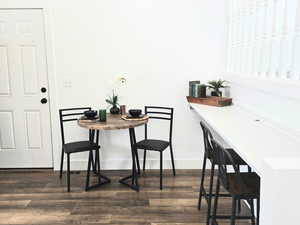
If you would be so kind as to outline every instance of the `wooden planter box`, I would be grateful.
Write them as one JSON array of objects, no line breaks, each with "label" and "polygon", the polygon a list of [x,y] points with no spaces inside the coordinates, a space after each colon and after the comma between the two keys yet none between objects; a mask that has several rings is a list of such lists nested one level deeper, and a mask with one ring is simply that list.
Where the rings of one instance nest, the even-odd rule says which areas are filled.
[{"label": "wooden planter box", "polygon": [[217,97],[211,96],[204,98],[199,98],[188,96],[187,97],[187,101],[191,103],[202,104],[206,105],[219,107],[228,106],[232,104],[232,98],[221,97]]}]

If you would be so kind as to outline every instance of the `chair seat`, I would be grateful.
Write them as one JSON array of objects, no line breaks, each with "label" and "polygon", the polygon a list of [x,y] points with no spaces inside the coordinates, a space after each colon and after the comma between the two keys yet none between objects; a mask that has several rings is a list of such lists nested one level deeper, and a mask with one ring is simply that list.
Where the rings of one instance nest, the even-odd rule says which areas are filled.
[{"label": "chair seat", "polygon": [[248,198],[246,197],[253,198],[258,198],[260,193],[260,178],[257,174],[252,172],[253,173],[240,173],[242,179],[244,183],[244,185],[242,185],[238,182],[237,177],[235,173],[227,173],[229,186],[228,192],[233,195]]},{"label": "chair seat", "polygon": [[146,139],[148,140],[143,140],[136,143],[137,150],[138,149],[143,149],[157,151],[163,151],[169,146],[169,142],[161,140],[151,139]]},{"label": "chair seat", "polygon": [[80,141],[78,142],[73,142],[65,144],[64,144],[63,148],[65,153],[72,153],[79,152],[88,151],[92,149],[96,149],[101,148],[94,143],[92,144],[91,145],[89,141]]}]

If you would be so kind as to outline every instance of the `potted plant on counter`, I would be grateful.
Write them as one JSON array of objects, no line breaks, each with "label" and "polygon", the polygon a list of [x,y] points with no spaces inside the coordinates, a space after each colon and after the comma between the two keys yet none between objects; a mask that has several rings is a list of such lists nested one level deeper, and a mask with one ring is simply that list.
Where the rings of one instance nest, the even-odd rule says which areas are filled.
[{"label": "potted plant on counter", "polygon": [[222,88],[230,87],[225,85],[225,84],[227,81],[219,79],[220,80],[214,80],[208,81],[208,88],[214,90],[211,92],[211,96],[217,96],[222,97],[222,91],[219,90]]}]

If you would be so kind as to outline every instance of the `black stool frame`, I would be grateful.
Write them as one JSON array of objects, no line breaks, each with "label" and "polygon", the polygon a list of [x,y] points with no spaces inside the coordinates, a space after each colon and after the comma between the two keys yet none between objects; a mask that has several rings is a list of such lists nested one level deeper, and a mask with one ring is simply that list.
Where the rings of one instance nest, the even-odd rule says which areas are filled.
[{"label": "black stool frame", "polygon": [[[201,178],[199,195],[198,206],[198,210],[202,209],[201,208],[202,197],[204,197],[207,202],[208,206],[207,213],[207,219],[206,224],[208,225],[210,224],[210,220],[212,217],[212,212],[211,214],[212,206],[212,198],[216,195],[214,194],[213,193],[213,183],[215,169],[217,165],[217,162],[214,156],[214,152],[212,144],[213,139],[214,140],[212,135],[210,131],[206,125],[201,121],[200,124],[201,127],[203,132],[204,148],[204,157],[203,161],[202,174]],[[210,160],[211,164],[210,175],[210,181],[208,193],[206,191],[204,187],[204,177],[205,179],[206,166],[207,160]],[[227,194],[219,194],[220,197],[231,197],[231,195]],[[241,208],[241,203],[239,200],[238,205],[238,209],[240,212]],[[251,169],[248,165],[248,170],[252,170]]]},{"label": "black stool frame", "polygon": [[[216,190],[212,220],[212,225],[218,225],[216,219],[230,219],[230,224],[235,225],[236,219],[250,219],[252,225],[259,225],[260,203],[260,198],[259,193],[245,196],[241,195],[234,195],[230,194],[230,197],[232,197],[232,212],[231,216],[217,215],[218,199],[220,195],[220,189],[221,183],[227,191],[229,187],[227,167],[228,163],[225,161],[229,160],[234,170],[234,174],[236,178],[238,186],[246,186],[241,176],[239,166],[233,159],[231,154],[213,139],[212,142],[215,154],[214,158],[217,158],[218,164],[218,172],[219,170],[218,176]],[[237,207],[237,203],[241,200],[246,200],[250,206],[251,212],[251,216],[237,216],[236,213]],[[255,198],[257,202],[257,219],[255,224],[254,203]]]}]

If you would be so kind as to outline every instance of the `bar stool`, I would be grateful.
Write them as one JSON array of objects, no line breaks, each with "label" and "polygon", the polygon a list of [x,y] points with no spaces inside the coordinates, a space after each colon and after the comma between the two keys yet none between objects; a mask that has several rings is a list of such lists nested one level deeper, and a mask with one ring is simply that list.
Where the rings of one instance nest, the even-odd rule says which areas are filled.
[{"label": "bar stool", "polygon": [[[214,153],[213,149],[212,144],[213,137],[208,127],[201,121],[200,124],[203,132],[204,144],[204,155],[202,171],[202,175],[201,179],[199,196],[198,207],[199,211],[201,209],[201,205],[202,197],[204,196],[208,204],[207,217],[207,225],[209,225],[211,217],[211,205],[212,197],[214,196],[212,192],[213,188],[213,181],[215,168],[218,163],[216,160],[216,157],[214,157]],[[206,169],[206,164],[208,159],[209,160],[211,164],[210,177],[210,181],[208,193],[205,189],[204,186],[204,181]],[[235,160],[239,166],[248,166],[248,171],[251,171],[251,169],[243,159],[232,149],[227,149]],[[231,161],[227,159],[226,161],[226,165],[229,166],[231,165]],[[226,194],[219,194],[219,196],[226,197],[230,197],[230,195]],[[241,208],[241,204],[239,201],[238,206],[239,212]]]},{"label": "bar stool", "polygon": [[[239,164],[237,164],[229,151],[225,149],[219,144],[214,140],[212,140],[213,147],[215,152],[218,163],[218,177],[216,191],[212,221],[216,224],[216,218],[225,219],[227,218],[231,220],[231,225],[235,225],[236,219],[251,219],[251,224],[254,225],[256,224],[259,225],[260,198],[260,177],[256,173],[252,172],[248,172],[244,173],[240,172],[239,168]],[[232,212],[231,216],[217,216],[217,210],[220,187],[221,184],[225,188],[232,198]],[[236,211],[237,201],[241,200],[245,200],[249,203],[251,211],[251,216],[237,216]],[[257,202],[257,220],[255,224],[254,204],[254,200],[258,201]],[[228,159],[230,161],[233,168],[234,172],[227,172]]]}]

